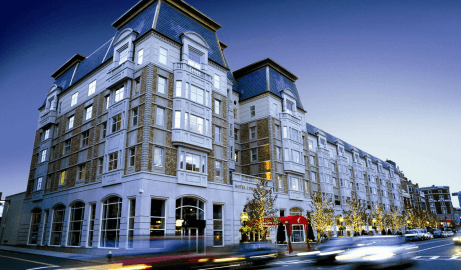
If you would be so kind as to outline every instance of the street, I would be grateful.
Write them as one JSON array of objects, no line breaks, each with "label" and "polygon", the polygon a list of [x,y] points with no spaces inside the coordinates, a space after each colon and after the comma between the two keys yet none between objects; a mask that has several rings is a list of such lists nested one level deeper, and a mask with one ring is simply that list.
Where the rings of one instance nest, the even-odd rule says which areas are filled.
[{"label": "street", "polygon": [[[451,237],[447,238],[435,239],[413,243],[419,247],[409,252],[412,264],[408,269],[461,269],[461,245],[454,245]],[[16,269],[20,270],[45,269],[54,269],[84,266],[89,264],[84,262],[66,259],[12,252],[0,251],[0,270],[11,270]],[[314,265],[312,260],[307,256],[287,256],[270,263],[270,269],[285,269],[288,267],[291,269],[350,269],[353,267],[347,266],[328,266]]]}]

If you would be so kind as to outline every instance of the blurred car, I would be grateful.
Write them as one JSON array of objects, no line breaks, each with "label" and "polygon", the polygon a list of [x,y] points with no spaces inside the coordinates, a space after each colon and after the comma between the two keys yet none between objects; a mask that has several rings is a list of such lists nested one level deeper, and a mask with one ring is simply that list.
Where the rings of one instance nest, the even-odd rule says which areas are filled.
[{"label": "blurred car", "polygon": [[416,229],[412,229],[414,230],[409,230],[405,232],[405,240],[409,241],[413,241],[422,240],[424,239],[424,235],[422,230]]},{"label": "blurred car", "polygon": [[440,230],[435,230],[434,229],[433,234],[435,238],[439,238],[444,237],[442,235],[442,231]]},{"label": "blurred car", "polygon": [[447,231],[442,231],[442,237],[448,237],[449,236]]},{"label": "blurred car", "polygon": [[353,247],[335,256],[335,260],[340,264],[354,264],[357,268],[372,267],[384,268],[392,266],[402,266],[410,263],[409,258],[408,250],[416,248],[415,245],[405,244],[405,238],[401,236],[376,236],[374,237],[360,237],[360,243]]},{"label": "blurred car", "polygon": [[454,236],[454,233],[451,231],[447,231],[447,233],[449,237]]},{"label": "blurred car", "polygon": [[422,233],[423,235],[423,240],[428,240],[430,238],[428,232],[423,231]]},{"label": "blurred car", "polygon": [[357,246],[360,238],[356,237],[346,237],[344,238],[332,238],[325,242],[318,245],[316,249],[320,252],[316,256],[311,258],[318,264],[333,264],[337,262],[335,258],[337,255],[353,247]]},{"label": "blurred car", "polygon": [[434,237],[434,235],[432,233],[428,232],[427,233],[429,237],[428,239],[433,239]]},{"label": "blurred car", "polygon": [[459,232],[455,235],[456,236],[451,239],[453,239],[453,243],[456,245],[457,244],[461,244],[461,232]]}]

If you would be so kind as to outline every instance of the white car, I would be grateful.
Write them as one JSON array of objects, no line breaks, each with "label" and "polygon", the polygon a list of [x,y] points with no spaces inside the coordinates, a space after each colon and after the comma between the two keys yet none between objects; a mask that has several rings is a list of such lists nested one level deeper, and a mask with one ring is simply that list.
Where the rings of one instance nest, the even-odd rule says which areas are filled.
[{"label": "white car", "polygon": [[409,230],[405,232],[405,240],[410,241],[423,240],[425,236],[424,235],[423,231],[419,229],[412,229],[414,230]]}]

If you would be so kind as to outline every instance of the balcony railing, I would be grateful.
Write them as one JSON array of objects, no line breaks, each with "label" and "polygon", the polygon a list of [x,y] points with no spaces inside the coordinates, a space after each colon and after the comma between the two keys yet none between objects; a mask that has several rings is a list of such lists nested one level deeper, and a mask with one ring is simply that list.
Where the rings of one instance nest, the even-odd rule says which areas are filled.
[{"label": "balcony railing", "polygon": [[176,63],[174,63],[173,66],[174,70],[183,70],[191,73],[194,75],[206,80],[211,81],[212,81],[212,77],[209,75],[193,67],[186,63],[178,62]]}]

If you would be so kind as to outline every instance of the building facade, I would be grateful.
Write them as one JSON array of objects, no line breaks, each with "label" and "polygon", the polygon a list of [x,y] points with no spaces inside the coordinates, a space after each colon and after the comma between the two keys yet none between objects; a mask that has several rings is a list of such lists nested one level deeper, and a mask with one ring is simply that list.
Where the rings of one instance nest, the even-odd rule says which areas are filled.
[{"label": "building facade", "polygon": [[[401,176],[393,164],[381,160],[306,122],[306,114],[296,86],[296,76],[271,59],[267,58],[232,72],[225,56],[226,44],[218,39],[217,31],[221,26],[183,1],[165,0],[157,1],[145,0],[138,3],[113,23],[118,32],[90,56],[76,54],[52,75],[55,80],[39,110],[38,124],[18,239],[19,244],[99,248],[156,248],[156,241],[143,241],[166,235],[207,236],[197,249],[234,244],[240,241],[241,213],[259,178],[269,179],[269,186],[278,196],[276,203],[281,215],[308,215],[312,196],[318,192],[334,201],[336,217],[342,215],[353,190],[368,209],[376,205],[383,205],[386,210],[402,210],[403,200],[400,190]],[[304,235],[296,241],[306,241]]]},{"label": "building facade", "polygon": [[428,210],[429,210],[434,214],[436,214],[438,219],[447,222],[451,222],[451,220],[455,220],[454,210],[453,208],[449,186],[438,186],[432,185],[434,186],[428,187],[420,188],[420,191],[424,192],[427,199],[426,206]]}]

